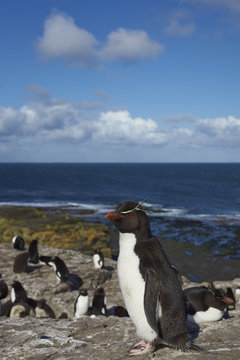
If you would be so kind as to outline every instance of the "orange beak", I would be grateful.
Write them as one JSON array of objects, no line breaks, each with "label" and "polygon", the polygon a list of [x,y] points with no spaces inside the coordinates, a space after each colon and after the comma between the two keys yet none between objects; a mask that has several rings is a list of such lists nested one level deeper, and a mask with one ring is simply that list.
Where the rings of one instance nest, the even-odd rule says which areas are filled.
[{"label": "orange beak", "polygon": [[117,213],[114,211],[107,213],[105,217],[107,219],[111,221],[112,220],[115,218],[117,218],[121,216],[121,214]]},{"label": "orange beak", "polygon": [[225,303],[229,304],[233,304],[234,303],[233,299],[229,297],[225,297],[223,300]]}]

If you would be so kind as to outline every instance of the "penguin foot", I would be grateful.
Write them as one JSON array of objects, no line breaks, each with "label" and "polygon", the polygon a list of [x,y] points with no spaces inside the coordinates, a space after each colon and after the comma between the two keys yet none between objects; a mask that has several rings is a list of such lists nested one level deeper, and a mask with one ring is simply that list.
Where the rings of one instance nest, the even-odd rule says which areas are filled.
[{"label": "penguin foot", "polygon": [[152,349],[152,345],[148,342],[144,341],[146,340],[141,340],[141,341],[134,345],[133,349],[131,350],[129,354],[130,356],[134,356],[141,355],[148,352]]}]

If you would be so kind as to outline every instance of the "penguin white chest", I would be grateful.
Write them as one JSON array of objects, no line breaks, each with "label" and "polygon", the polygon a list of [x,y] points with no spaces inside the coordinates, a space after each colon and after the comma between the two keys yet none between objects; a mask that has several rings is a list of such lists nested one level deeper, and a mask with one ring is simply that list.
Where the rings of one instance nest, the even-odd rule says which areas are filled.
[{"label": "penguin white chest", "polygon": [[136,238],[134,234],[128,233],[120,233],[119,241],[120,251],[118,259],[118,273],[120,288],[124,299],[125,305],[130,316],[136,328],[137,335],[142,338],[150,342],[154,340],[157,336],[156,332],[152,329],[148,323],[145,313],[144,307],[144,303],[145,283],[140,272],[139,268],[139,264],[140,260],[134,251],[134,249],[136,242]]},{"label": "penguin white chest", "polygon": [[204,311],[199,311],[197,312],[193,315],[188,315],[187,318],[188,321],[194,323],[198,324],[206,322],[212,322],[221,320],[223,316],[224,312],[218,309],[211,307],[209,307],[208,310]]},{"label": "penguin white chest", "polygon": [[100,261],[100,256],[98,254],[94,254],[93,257],[94,268],[97,269],[101,269],[103,264],[102,265],[102,261]]},{"label": "penguin white chest", "polygon": [[82,296],[80,295],[77,300],[76,304],[75,317],[78,318],[85,314],[88,311],[90,303],[89,302],[89,296]]}]

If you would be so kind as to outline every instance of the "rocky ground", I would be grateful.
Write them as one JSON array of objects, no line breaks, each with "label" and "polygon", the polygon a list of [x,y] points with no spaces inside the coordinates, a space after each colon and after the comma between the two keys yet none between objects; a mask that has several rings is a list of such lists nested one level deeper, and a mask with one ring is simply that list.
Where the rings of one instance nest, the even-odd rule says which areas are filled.
[{"label": "rocky ground", "polygon": [[[0,317],[0,339],[1,351],[0,360],[37,360],[54,359],[58,360],[89,359],[108,360],[127,359],[130,348],[137,340],[134,326],[129,318],[120,318],[113,316],[106,317],[98,316],[93,318],[86,316],[79,319],[73,319],[73,305],[79,291],[68,291],[65,284],[58,284],[53,268],[36,264],[29,273],[17,274],[13,273],[13,262],[15,257],[19,252],[13,248],[11,243],[0,244],[0,273],[8,285],[14,280],[21,281],[30,298],[39,299],[45,298],[56,314],[56,319],[28,317],[20,318],[14,318]],[[163,360],[180,359],[225,359],[240,359],[240,344],[239,340],[240,328],[240,304],[237,304],[237,310],[230,312],[230,318],[216,323],[209,323],[202,325],[198,328],[193,327],[189,329],[196,344],[207,351],[199,353],[184,353],[167,348],[160,349],[154,354],[150,353],[139,357],[143,359],[159,359]],[[80,276],[84,281],[83,287],[87,288],[92,301],[94,289],[98,283],[104,287],[108,301],[107,307],[110,308],[115,305],[124,305],[119,288],[116,270],[116,262],[106,258],[106,270],[93,270],[92,257],[72,250],[63,250],[39,245],[39,255],[56,255],[63,259],[71,272]],[[240,285],[240,278],[227,282],[218,281],[214,284],[218,287],[232,286],[234,288]],[[196,286],[196,283],[191,283],[184,277],[183,287]],[[64,312],[68,314],[68,318],[59,320],[58,317]],[[9,299],[9,294],[6,299],[2,300],[2,304]]]}]

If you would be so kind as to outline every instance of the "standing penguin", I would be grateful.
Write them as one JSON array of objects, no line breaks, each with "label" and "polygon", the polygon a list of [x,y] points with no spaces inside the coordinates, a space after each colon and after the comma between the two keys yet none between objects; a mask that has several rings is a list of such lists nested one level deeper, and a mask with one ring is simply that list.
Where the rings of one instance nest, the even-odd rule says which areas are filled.
[{"label": "standing penguin", "polygon": [[140,203],[129,201],[123,201],[117,207],[116,211],[110,212],[106,216],[116,227],[120,231],[119,242],[120,250],[118,260],[118,273],[120,288],[125,302],[126,308],[136,328],[137,335],[144,339],[135,345],[133,349],[130,351],[130,355],[139,355],[155,349],[156,345],[160,344],[164,344],[183,351],[189,351],[192,347],[189,335],[186,328],[186,315],[185,304],[180,283],[176,272],[168,260],[158,239],[152,236],[148,218]]},{"label": "standing penguin", "polygon": [[20,282],[18,281],[13,281],[12,285],[11,294],[11,300],[12,304],[19,303],[26,303],[33,308],[35,308],[37,303],[38,302],[33,299],[28,297],[26,292],[24,288]]},{"label": "standing penguin", "polygon": [[89,308],[90,301],[87,289],[81,289],[77,298],[74,304],[74,316],[75,318],[79,318],[85,314],[86,314]]},{"label": "standing penguin", "polygon": [[37,264],[39,261],[38,244],[38,240],[32,240],[32,242],[30,243],[28,251],[29,251],[30,255],[29,262],[32,263]]},{"label": "standing penguin", "polygon": [[95,250],[93,256],[93,260],[94,268],[97,269],[102,269],[104,266],[104,257],[103,253],[99,250]]},{"label": "standing penguin", "polygon": [[58,281],[61,282],[67,282],[69,275],[69,271],[66,265],[62,259],[61,259],[57,256],[55,256],[52,260],[47,263],[54,268],[56,275]]},{"label": "standing penguin", "polygon": [[228,304],[232,304],[233,300],[229,297],[225,297],[223,293],[214,287],[214,286],[211,282],[208,287],[203,286],[187,288],[183,292],[187,307],[187,320],[192,323],[198,324],[208,322],[218,321],[222,319],[224,315],[224,310],[227,308]]},{"label": "standing penguin", "polygon": [[14,236],[12,239],[13,247],[18,250],[25,250],[25,243],[24,239],[20,236]]},{"label": "standing penguin", "polygon": [[92,313],[95,315],[106,315],[106,311],[107,299],[104,289],[101,287],[95,291],[95,292],[92,304]]}]

